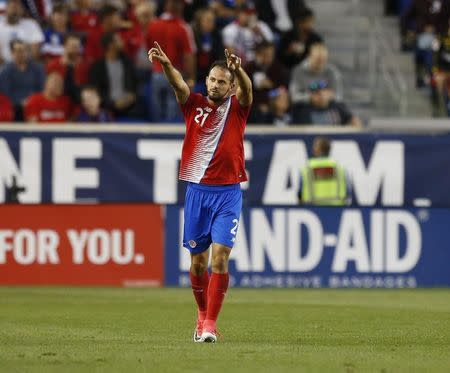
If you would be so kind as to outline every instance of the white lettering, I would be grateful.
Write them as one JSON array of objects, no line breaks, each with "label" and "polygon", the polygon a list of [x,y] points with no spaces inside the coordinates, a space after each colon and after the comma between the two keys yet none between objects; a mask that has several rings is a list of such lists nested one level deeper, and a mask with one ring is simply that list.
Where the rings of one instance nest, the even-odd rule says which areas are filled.
[{"label": "white lettering", "polygon": [[12,251],[13,247],[12,242],[13,235],[13,231],[11,230],[0,230],[0,264],[5,264],[6,262],[6,256],[8,251]]},{"label": "white lettering", "polygon": [[[410,213],[406,211],[388,211],[386,214],[386,268],[387,272],[392,272],[401,273],[409,271],[414,268],[420,258],[422,241],[421,243],[421,228],[414,216]],[[406,234],[406,245],[405,252],[402,258],[400,258],[400,229],[403,228]]]},{"label": "white lettering", "polygon": [[300,170],[307,162],[307,153],[303,141],[293,140],[282,140],[275,143],[274,149],[265,187],[264,193],[262,198],[263,204],[285,204],[294,205],[298,203],[298,199],[297,195],[299,190]]},{"label": "white lettering", "polygon": [[372,205],[376,203],[380,191],[381,189],[381,200],[383,205],[398,206],[403,205],[404,195],[404,146],[402,142],[398,141],[381,141],[377,142],[374,148],[367,170],[360,152],[357,141],[332,141],[331,157],[337,160],[350,175],[355,197],[357,202],[362,205]]},{"label": "white lettering", "polygon": [[369,254],[364,229],[364,225],[361,212],[357,210],[345,210],[342,214],[338,235],[338,241],[333,261],[332,268],[332,272],[345,272],[349,261],[354,261],[357,272],[369,272]]},{"label": "white lettering", "polygon": [[176,140],[149,140],[138,140],[137,145],[137,151],[139,159],[145,159],[154,160],[153,189],[154,193],[153,200],[156,203],[177,203],[177,197],[178,162],[181,155],[182,145],[182,141]]},{"label": "white lettering", "polygon": [[88,240],[87,255],[90,262],[97,265],[101,265],[105,264],[109,261],[110,257],[110,249],[109,251],[110,243],[110,238],[108,232],[102,229],[94,229],[90,234]]},{"label": "white lettering", "polygon": [[39,230],[37,233],[38,251],[37,262],[40,264],[47,264],[49,263],[53,264],[57,264],[60,262],[57,250],[59,243],[59,236],[56,231],[50,230]]},{"label": "white lettering", "polygon": [[32,264],[36,259],[37,254],[36,251],[36,239],[34,234],[31,230],[27,229],[22,229],[15,232],[14,238],[14,258],[18,264],[27,265]]},{"label": "white lettering", "polygon": [[41,143],[39,139],[33,138],[20,139],[20,169],[11,152],[5,139],[0,138],[0,157],[1,161],[0,174],[0,202],[5,201],[4,185],[10,186],[12,181],[13,176],[17,176],[17,183],[22,186],[27,190],[20,194],[20,201],[23,203],[37,203],[41,202],[41,174],[42,170],[41,153]]},{"label": "white lettering", "polygon": [[97,169],[93,168],[76,168],[76,159],[100,159],[102,156],[102,142],[98,139],[80,139],[72,138],[70,139],[55,139],[53,142],[53,201],[57,203],[71,203],[77,201],[76,192],[76,188],[97,188],[99,185],[99,173]]},{"label": "white lettering", "polygon": [[[121,231],[116,229],[117,230],[112,230],[111,235],[112,252],[111,255],[112,261],[117,264],[124,265],[129,264],[133,260],[134,256],[134,231],[129,229],[122,233]],[[123,249],[122,246],[122,241],[123,243]],[[123,235],[123,240],[121,239]]]},{"label": "white lettering", "polygon": [[[306,272],[312,270],[317,266],[321,259],[323,250],[323,230],[321,222],[315,214],[307,210],[291,209],[288,213],[288,247],[289,249],[287,265],[288,263],[288,270],[292,272]],[[302,246],[302,226],[305,226],[308,233],[308,240],[309,244],[308,248],[304,250]]]},{"label": "white lettering", "polygon": [[72,249],[72,260],[74,264],[84,264],[84,258],[83,251],[86,245],[88,238],[89,234],[87,230],[83,230],[79,232],[75,230],[67,230],[67,236],[71,245]]}]

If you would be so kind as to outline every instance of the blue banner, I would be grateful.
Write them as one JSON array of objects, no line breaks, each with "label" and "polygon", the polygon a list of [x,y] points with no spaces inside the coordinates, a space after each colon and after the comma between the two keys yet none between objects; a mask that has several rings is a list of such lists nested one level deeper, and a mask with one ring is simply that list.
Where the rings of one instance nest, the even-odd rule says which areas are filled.
[{"label": "blue banner", "polygon": [[[448,238],[448,229],[450,222],[450,209],[381,209],[266,207],[243,208],[235,246],[230,257],[230,276],[232,285],[237,287],[374,288],[450,287],[450,246]],[[190,286],[189,271],[190,258],[187,250],[182,247],[182,238],[183,211],[181,206],[167,206],[166,220],[165,283],[170,286]]]},{"label": "blue banner", "polygon": [[[25,128],[20,131],[0,131],[0,202],[4,201],[5,195],[4,186],[10,184],[13,175],[18,176],[19,183],[28,189],[20,197],[24,203],[128,202],[152,202],[164,204],[175,204],[184,202],[184,185],[177,180],[184,128],[174,128],[170,131],[156,132],[144,125],[140,131],[98,131],[84,129],[60,131],[54,128],[31,132]],[[353,188],[355,206],[414,206],[420,203],[437,207],[450,207],[450,135],[397,135],[358,133],[337,134],[328,134],[332,141],[331,156],[340,162],[349,174]],[[296,205],[300,171],[311,153],[311,144],[315,135],[298,132],[287,132],[275,134],[271,130],[261,134],[253,128],[249,128],[245,139],[246,161],[249,181],[243,184],[245,205]]]}]

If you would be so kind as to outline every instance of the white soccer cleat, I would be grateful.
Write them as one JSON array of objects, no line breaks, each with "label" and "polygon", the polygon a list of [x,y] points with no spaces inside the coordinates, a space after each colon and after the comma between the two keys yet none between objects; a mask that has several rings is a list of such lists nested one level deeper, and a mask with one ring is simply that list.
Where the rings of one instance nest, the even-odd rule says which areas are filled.
[{"label": "white soccer cleat", "polygon": [[197,320],[197,324],[193,335],[193,341],[196,343],[203,342],[202,336],[203,330],[203,321]]},{"label": "white soccer cleat", "polygon": [[214,343],[218,340],[217,339],[216,331],[212,331],[204,330],[201,336],[202,341],[206,343]]}]

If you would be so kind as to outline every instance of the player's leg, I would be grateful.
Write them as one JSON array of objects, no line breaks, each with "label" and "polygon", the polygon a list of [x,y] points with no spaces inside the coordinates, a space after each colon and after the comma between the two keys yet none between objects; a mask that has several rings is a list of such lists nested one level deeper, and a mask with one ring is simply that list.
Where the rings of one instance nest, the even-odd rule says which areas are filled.
[{"label": "player's leg", "polygon": [[195,329],[193,338],[194,342],[201,342],[202,340],[203,324],[206,317],[207,309],[207,300],[209,281],[210,279],[208,270],[209,250],[205,250],[204,252],[195,254],[191,253],[190,279],[194,297],[198,306],[196,327]]},{"label": "player's leg", "polygon": [[183,246],[190,251],[191,257],[190,279],[195,300],[197,304],[197,320],[193,338],[195,342],[201,342],[201,337],[204,320],[206,316],[207,302],[207,291],[209,283],[208,262],[209,248],[211,244],[211,239],[210,230],[211,222],[205,207],[205,199],[201,192],[188,186],[186,193],[184,215]]},{"label": "player's leg", "polygon": [[206,342],[216,342],[217,338],[216,325],[217,319],[221,309],[228,287],[229,282],[228,265],[229,256],[231,252],[231,248],[221,244],[213,243],[212,248],[212,257],[211,262],[212,268],[212,272],[209,283],[208,294],[208,302],[206,318],[203,324],[203,330],[202,339]]},{"label": "player's leg", "polygon": [[237,188],[221,195],[217,202],[218,208],[211,227],[212,247],[212,272],[208,292],[208,302],[207,313],[204,325],[203,338],[205,342],[216,342],[216,324],[228,287],[229,280],[228,267],[229,256],[234,245],[237,232],[242,204],[242,192]]}]

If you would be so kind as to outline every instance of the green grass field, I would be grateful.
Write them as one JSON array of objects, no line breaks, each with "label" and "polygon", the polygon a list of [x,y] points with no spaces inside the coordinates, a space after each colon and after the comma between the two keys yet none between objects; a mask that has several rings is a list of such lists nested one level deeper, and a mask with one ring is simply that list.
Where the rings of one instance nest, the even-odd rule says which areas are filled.
[{"label": "green grass field", "polygon": [[194,344],[191,340],[195,314],[193,300],[189,289],[125,289],[103,288],[0,288],[0,372],[218,372],[413,372],[450,372],[450,290],[251,290],[231,289],[219,321],[222,338],[217,344]]}]

